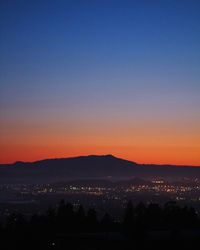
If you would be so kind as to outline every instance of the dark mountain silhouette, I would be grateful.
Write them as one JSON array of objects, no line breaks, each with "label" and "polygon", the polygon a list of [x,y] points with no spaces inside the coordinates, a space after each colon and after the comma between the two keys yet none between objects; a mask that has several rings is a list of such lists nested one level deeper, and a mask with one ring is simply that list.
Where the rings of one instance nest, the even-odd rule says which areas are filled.
[{"label": "dark mountain silhouette", "polygon": [[144,178],[148,179],[155,178],[170,178],[174,179],[191,178],[200,178],[200,167],[188,166],[159,165],[139,164],[118,158],[111,155],[103,155],[101,156],[91,155],[89,156],[85,156],[56,159],[50,159],[33,162],[17,162],[13,164],[0,164],[0,183],[41,183],[54,182],[79,179],[109,179],[116,180],[114,179],[139,178]]}]

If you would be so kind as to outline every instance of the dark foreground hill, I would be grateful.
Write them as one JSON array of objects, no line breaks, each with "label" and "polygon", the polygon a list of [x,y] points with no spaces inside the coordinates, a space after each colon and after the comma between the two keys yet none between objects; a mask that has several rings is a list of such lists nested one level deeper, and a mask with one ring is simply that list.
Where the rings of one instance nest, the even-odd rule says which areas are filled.
[{"label": "dark foreground hill", "polygon": [[108,250],[112,249],[119,250],[156,249],[160,250],[179,249],[199,249],[196,247],[191,247],[200,245],[200,218],[197,212],[191,207],[179,207],[173,202],[169,202],[162,206],[155,203],[151,203],[147,205],[140,203],[135,206],[129,201],[120,219],[115,220],[112,214],[106,213],[101,217],[95,208],[86,209],[82,206],[77,207],[63,200],[58,204],[49,208],[46,213],[41,213],[35,214],[30,218],[18,213],[4,215],[4,220],[8,222],[4,224],[0,227],[1,239],[1,249],[6,249],[19,250],[27,249],[31,250],[40,249],[50,250],[54,249],[59,250],[71,249],[76,250]]},{"label": "dark foreground hill", "polygon": [[115,157],[111,155],[106,155],[98,156],[93,155],[89,156],[84,156],[68,158],[54,159],[43,160],[30,163],[22,162],[17,162],[13,164],[0,164],[0,183],[44,183],[62,181],[79,179],[111,179],[115,180],[118,179],[135,178],[133,177],[150,179],[154,178],[164,178],[176,180],[184,178],[194,179],[195,178],[200,178],[200,167],[189,166],[157,165],[148,165],[140,164]]}]

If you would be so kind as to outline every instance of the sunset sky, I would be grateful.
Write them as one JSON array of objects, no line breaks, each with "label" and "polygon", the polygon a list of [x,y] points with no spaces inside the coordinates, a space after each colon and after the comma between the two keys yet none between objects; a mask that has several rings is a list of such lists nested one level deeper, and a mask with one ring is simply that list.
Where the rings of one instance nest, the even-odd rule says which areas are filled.
[{"label": "sunset sky", "polygon": [[11,163],[17,161],[31,161],[41,159],[93,154],[110,154],[141,163],[162,163],[200,165],[200,0],[64,0],[31,0],[0,0],[0,7],[0,163]]}]

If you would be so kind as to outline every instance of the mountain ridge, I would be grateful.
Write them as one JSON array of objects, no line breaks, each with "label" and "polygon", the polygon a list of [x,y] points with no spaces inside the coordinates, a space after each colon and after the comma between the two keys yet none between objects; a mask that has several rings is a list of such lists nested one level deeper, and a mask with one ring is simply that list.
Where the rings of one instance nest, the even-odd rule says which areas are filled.
[{"label": "mountain ridge", "polygon": [[0,183],[15,183],[50,182],[80,179],[104,179],[111,178],[115,179],[134,178],[144,178],[148,179],[157,178],[174,178],[178,179],[183,178],[200,178],[200,167],[196,166],[165,165],[147,164],[141,164],[116,157],[110,154],[105,155],[93,155],[73,157],[63,158],[46,159],[33,162],[16,162],[13,164],[0,164]]}]

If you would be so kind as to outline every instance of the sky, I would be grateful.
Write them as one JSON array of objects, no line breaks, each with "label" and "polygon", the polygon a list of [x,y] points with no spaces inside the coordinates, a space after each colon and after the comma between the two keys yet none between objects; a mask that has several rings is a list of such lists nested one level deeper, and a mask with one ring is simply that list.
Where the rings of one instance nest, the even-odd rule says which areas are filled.
[{"label": "sky", "polygon": [[141,163],[175,164],[200,165],[200,0],[63,0],[58,1],[54,0],[0,0],[0,163],[11,163],[17,161],[33,161],[46,158],[55,158],[94,154],[110,154]]}]

